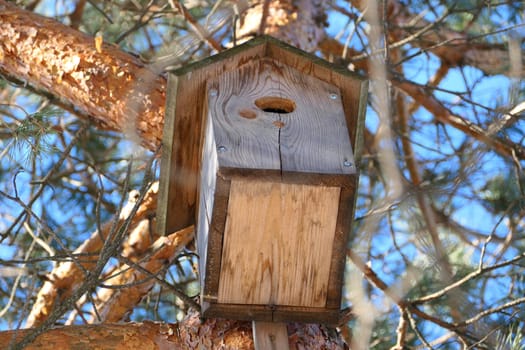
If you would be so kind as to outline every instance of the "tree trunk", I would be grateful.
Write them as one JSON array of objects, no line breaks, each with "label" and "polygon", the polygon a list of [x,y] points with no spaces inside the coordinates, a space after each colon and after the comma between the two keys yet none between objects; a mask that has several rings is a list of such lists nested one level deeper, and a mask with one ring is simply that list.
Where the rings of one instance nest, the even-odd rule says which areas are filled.
[{"label": "tree trunk", "polygon": [[[251,322],[214,319],[200,320],[197,313],[193,313],[181,322],[177,324],[157,323],[151,322],[120,324],[109,324],[74,326],[60,327],[52,329],[42,334],[30,345],[23,349],[30,350],[87,349],[110,350],[124,350],[128,349],[153,350],[171,349],[190,350],[202,349],[211,350],[245,350],[254,349]],[[288,324],[289,343],[291,349],[309,349],[332,350],[344,349],[343,344],[339,341],[331,339],[327,330],[316,325],[308,325]],[[24,337],[28,330],[0,332],[0,344],[9,346]]]}]

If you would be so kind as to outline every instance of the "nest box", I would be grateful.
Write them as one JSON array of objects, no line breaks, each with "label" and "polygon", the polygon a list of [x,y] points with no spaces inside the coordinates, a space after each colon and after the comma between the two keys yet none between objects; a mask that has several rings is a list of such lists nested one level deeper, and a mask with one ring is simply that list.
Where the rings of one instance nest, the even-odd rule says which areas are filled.
[{"label": "nest box", "polygon": [[170,73],[164,130],[158,222],[161,233],[169,233],[197,222],[197,238],[203,316],[280,322],[289,321],[337,323],[339,315],[348,236],[351,230],[358,176],[357,168],[367,92],[367,82],[342,67],[338,67],[269,37],[260,37],[244,44]]}]

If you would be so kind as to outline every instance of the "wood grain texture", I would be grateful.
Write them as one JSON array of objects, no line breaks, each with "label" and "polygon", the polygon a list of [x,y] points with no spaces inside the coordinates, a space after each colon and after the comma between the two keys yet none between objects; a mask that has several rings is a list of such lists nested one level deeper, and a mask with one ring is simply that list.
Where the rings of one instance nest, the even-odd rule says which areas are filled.
[{"label": "wood grain texture", "polygon": [[165,112],[167,116],[172,116],[165,118],[164,130],[168,130],[163,133],[162,140],[161,166],[160,169],[159,194],[157,210],[157,232],[161,235],[169,234],[167,228],[168,216],[177,215],[178,211],[168,213],[168,206],[170,189],[174,187],[176,182],[176,175],[171,173],[172,165],[172,160],[174,155],[172,151],[174,139],[173,131],[175,123],[174,113],[175,115],[176,98],[173,98],[178,90],[178,84],[179,80],[177,76],[169,73],[167,85],[167,96]]},{"label": "wood grain texture", "polygon": [[336,86],[304,74],[275,60],[262,59],[248,63],[236,70],[225,73],[215,80],[208,83],[208,90],[214,92],[209,101],[209,114],[213,121],[217,145],[224,150],[219,155],[220,166],[228,167],[258,169],[279,169],[283,171],[290,171],[332,174],[355,174],[354,160],[339,90]]},{"label": "wood grain texture", "polygon": [[159,208],[163,206],[167,214],[165,228],[165,232],[173,232],[193,224],[198,203],[197,190],[201,159],[203,123],[205,119],[203,112],[207,81],[215,79],[221,74],[241,66],[251,61],[267,57],[277,60],[304,74],[311,75],[316,78],[338,87],[340,91],[351,143],[354,148],[354,156],[357,165],[360,156],[361,140],[358,126],[363,124],[366,103],[367,83],[363,78],[349,71],[344,67],[336,66],[270,37],[262,36],[219,54],[183,67],[171,73],[179,78],[179,84],[176,91],[168,96],[166,100],[177,99],[176,108],[165,113],[166,125],[170,124],[167,119],[173,118],[172,127],[165,127],[163,132],[173,134],[171,163],[166,174],[169,180],[161,178],[161,188],[163,181],[169,181],[167,201],[159,204]]},{"label": "wood grain texture", "polygon": [[226,181],[218,177],[216,184],[213,213],[212,214],[206,249],[206,263],[204,269],[200,271],[203,274],[204,284],[202,291],[201,299],[206,302],[217,302],[219,285],[221,260],[225,224],[227,215],[227,208],[229,203],[230,181]]},{"label": "wood grain texture", "polygon": [[[213,132],[213,128],[211,120],[206,120],[204,130],[204,140],[202,152],[203,155],[200,178],[199,206],[197,222],[197,249],[199,256],[199,272],[200,284],[202,288],[205,286],[206,266],[208,265],[208,259],[207,248],[209,244],[209,232],[212,227],[212,219],[214,208],[214,203],[218,164],[216,147]],[[203,289],[201,295],[207,294]],[[214,260],[212,255],[211,260]]]},{"label": "wood grain texture", "polygon": [[324,187],[263,182],[232,180],[223,247],[218,298],[219,303],[307,306],[322,308],[326,303],[332,248],[337,216],[340,189],[336,187]]},{"label": "wood grain texture", "polygon": [[338,207],[337,222],[334,234],[334,242],[331,251],[331,263],[328,286],[326,307],[330,309],[335,308],[340,308],[341,304],[342,293],[349,237],[352,233],[352,225],[354,213],[355,202],[357,195],[356,189],[357,187],[358,176],[351,176],[350,180],[351,182],[350,186],[341,187],[341,189]]},{"label": "wood grain texture", "polygon": [[285,323],[264,322],[258,321],[253,321],[252,324],[255,350],[287,350],[290,348],[289,345],[287,327]]},{"label": "wood grain texture", "polygon": [[358,165],[360,160],[362,144],[362,132],[367,102],[368,88],[368,81],[362,77],[350,71],[345,67],[332,64],[320,58],[304,52],[290,46],[284,43],[277,42],[270,38],[268,47],[266,52],[266,56],[277,60],[295,69],[304,74],[306,74],[338,87],[340,92],[349,135],[354,151],[354,159]]},{"label": "wood grain texture", "polygon": [[[360,155],[360,134],[357,126],[362,125],[366,101],[366,83],[362,78],[269,37],[261,37],[228,51],[172,72],[175,81],[170,86],[166,116],[165,133],[169,132],[164,147],[173,151],[164,157],[161,184],[167,193],[159,208],[165,222],[164,232],[171,232],[194,222],[196,209],[200,208],[198,218],[198,243],[202,289],[201,299],[205,317],[225,317],[285,322],[289,320],[335,324],[338,318],[347,237],[350,231],[358,175],[353,167],[340,169],[344,162],[338,161],[335,167],[318,165],[326,159],[339,159],[342,153],[339,144],[320,149],[312,145],[341,136],[348,141],[343,149],[355,149],[355,161],[347,160],[356,165]],[[234,149],[204,127],[207,119],[219,112],[231,119],[221,129],[238,136],[228,136]],[[251,166],[224,166],[221,157],[232,154],[239,158],[244,157]],[[253,257],[260,253],[278,256],[271,268],[258,265]],[[297,116],[314,105],[321,107],[311,122]],[[251,136],[257,146],[245,154],[234,147],[246,146],[246,135]],[[343,126],[324,131],[325,114],[338,114],[337,122],[329,121],[328,125]],[[261,286],[251,293],[246,286],[255,282]],[[247,153],[258,153],[262,167]],[[239,191],[239,184],[245,181],[254,184],[245,188]],[[253,304],[238,303],[247,294]],[[269,196],[262,201],[260,191],[269,191]],[[285,109],[286,115],[271,109],[276,102],[276,109]],[[230,274],[224,285],[222,275],[225,270]],[[292,96],[288,91],[301,91],[301,96]],[[297,250],[301,254],[289,254],[288,248]],[[339,111],[335,111],[328,102],[333,101]],[[278,153],[272,152],[276,138]],[[235,262],[237,258],[246,259],[246,263]],[[246,223],[249,216],[259,219]],[[230,226],[234,227],[234,235],[230,237]],[[321,189],[319,193],[312,189],[314,185]],[[326,149],[332,155],[326,158]],[[296,137],[305,134],[305,139]]]},{"label": "wood grain texture", "polygon": [[179,79],[176,92],[170,95],[167,99],[176,99],[175,108],[166,112],[166,125],[169,125],[167,119],[173,119],[171,128],[165,128],[164,132],[173,134],[171,164],[167,173],[168,179],[161,178],[161,182],[169,181],[167,202],[160,204],[166,207],[166,217],[165,232],[172,232],[195,223],[198,203],[197,189],[200,175],[204,123],[205,119],[206,91],[206,82],[227,70],[231,70],[248,61],[264,56],[265,48],[264,42],[254,42],[235,48],[224,53],[184,67],[171,73]]},{"label": "wood grain texture", "polygon": [[276,305],[272,306],[262,305],[248,305],[212,303],[209,307],[203,314],[205,318],[216,318],[216,317],[241,320],[255,320],[273,322],[290,322],[313,323],[317,323],[334,326],[338,325],[340,318],[340,311],[339,307],[334,309],[305,307],[283,306]]}]

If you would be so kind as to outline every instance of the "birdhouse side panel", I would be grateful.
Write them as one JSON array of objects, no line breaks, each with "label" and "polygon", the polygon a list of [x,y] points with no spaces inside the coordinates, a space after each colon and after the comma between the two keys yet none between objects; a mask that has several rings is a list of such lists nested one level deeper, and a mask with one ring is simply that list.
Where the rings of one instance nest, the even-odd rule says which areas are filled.
[{"label": "birdhouse side panel", "polygon": [[205,286],[206,266],[208,262],[207,257],[207,250],[210,226],[214,205],[214,200],[216,185],[216,175],[218,167],[217,153],[213,133],[213,127],[211,121],[207,120],[205,123],[202,159],[202,165],[200,178],[199,206],[197,228],[197,235],[196,239],[199,257],[199,266],[201,287]]}]

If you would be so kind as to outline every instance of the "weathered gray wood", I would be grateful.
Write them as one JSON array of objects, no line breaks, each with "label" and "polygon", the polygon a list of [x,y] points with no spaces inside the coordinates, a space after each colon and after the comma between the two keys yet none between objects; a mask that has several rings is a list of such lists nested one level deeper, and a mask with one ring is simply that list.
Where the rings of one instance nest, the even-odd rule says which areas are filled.
[{"label": "weathered gray wood", "polygon": [[289,350],[289,345],[288,338],[287,327],[285,323],[279,323],[267,322],[253,321],[252,324],[254,342],[255,350]]},{"label": "weathered gray wood", "polygon": [[[207,120],[204,126],[204,138],[202,150],[202,161],[200,181],[199,206],[197,225],[197,236],[196,238],[199,257],[199,264],[201,292],[201,296],[209,294],[204,289],[205,286],[206,268],[209,264],[207,250],[209,243],[209,232],[212,227],[212,218],[214,207],[214,203],[218,165],[216,146],[213,130],[213,126],[211,120]],[[212,255],[211,262],[213,266],[213,256]]]},{"label": "weathered gray wood", "polygon": [[311,55],[274,39],[269,38],[266,53],[266,57],[275,59],[287,65],[296,69],[300,72],[311,76],[336,86],[340,89],[345,115],[348,127],[348,131],[354,150],[354,156],[357,165],[361,157],[362,137],[362,129],[364,125],[364,119],[367,102],[368,86],[368,82],[358,75],[343,66],[334,65],[316,56]]},{"label": "weathered gray wood", "polygon": [[[278,169],[282,171],[290,171],[331,174],[354,174],[356,170],[340,93],[336,86],[307,75],[274,60],[263,59],[248,63],[238,69],[224,74],[208,84],[208,90],[215,95],[209,99],[209,114],[213,121],[217,146],[223,150],[218,154],[220,166],[229,167],[259,169]],[[286,113],[274,113],[279,109]]]},{"label": "weathered gray wood", "polygon": [[[213,121],[217,145],[221,147],[222,151],[219,155],[220,166],[239,168],[272,169],[280,169],[279,142],[279,135],[278,130],[272,123],[277,119],[274,115],[266,114],[255,107],[254,101],[261,96],[261,88],[271,94],[278,94],[278,82],[258,77],[253,61],[236,70],[223,74],[215,81],[208,83],[209,90],[218,93],[215,97],[210,96],[208,108],[209,116]],[[251,118],[243,117],[248,113],[256,116]]]}]

